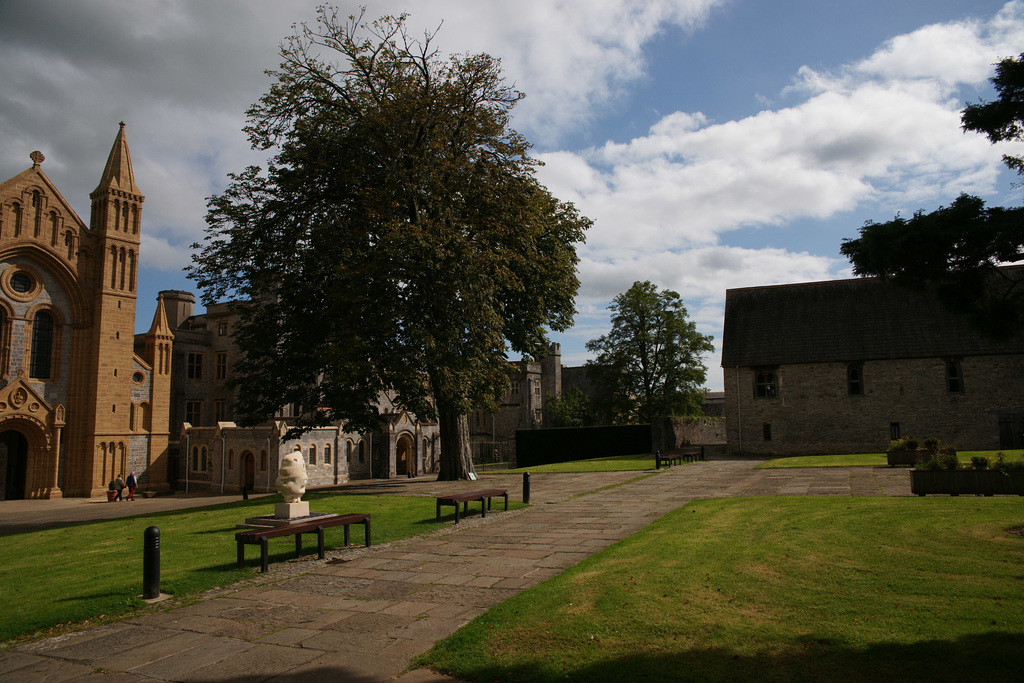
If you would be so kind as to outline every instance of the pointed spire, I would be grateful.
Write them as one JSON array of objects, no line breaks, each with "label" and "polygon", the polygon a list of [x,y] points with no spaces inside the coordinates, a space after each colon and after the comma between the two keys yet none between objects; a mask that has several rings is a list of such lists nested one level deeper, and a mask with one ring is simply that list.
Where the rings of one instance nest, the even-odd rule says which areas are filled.
[{"label": "pointed spire", "polygon": [[125,135],[125,122],[120,123],[120,128],[110,153],[100,182],[93,194],[107,191],[111,189],[118,189],[129,194],[142,196],[135,182],[131,159]]},{"label": "pointed spire", "polygon": [[162,291],[158,296],[158,305],[154,317],[153,322],[147,336],[162,337],[174,337],[167,319]]}]

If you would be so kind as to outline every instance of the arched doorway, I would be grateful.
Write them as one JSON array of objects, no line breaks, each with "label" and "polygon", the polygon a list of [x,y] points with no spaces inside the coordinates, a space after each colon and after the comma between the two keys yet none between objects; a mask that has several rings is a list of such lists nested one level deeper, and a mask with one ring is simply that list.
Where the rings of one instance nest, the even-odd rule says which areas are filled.
[{"label": "arched doorway", "polygon": [[415,453],[414,444],[411,437],[406,434],[402,434],[398,439],[396,446],[396,474],[399,476],[404,475],[408,475],[410,471],[415,472]]},{"label": "arched doorway", "polygon": [[8,430],[0,433],[0,472],[4,475],[3,484],[0,488],[1,497],[5,500],[18,500],[25,499],[28,452],[28,441],[22,433],[14,430]]},{"label": "arched doorway", "polygon": [[246,450],[241,457],[242,485],[244,489],[251,491],[255,488],[255,455],[251,452]]}]

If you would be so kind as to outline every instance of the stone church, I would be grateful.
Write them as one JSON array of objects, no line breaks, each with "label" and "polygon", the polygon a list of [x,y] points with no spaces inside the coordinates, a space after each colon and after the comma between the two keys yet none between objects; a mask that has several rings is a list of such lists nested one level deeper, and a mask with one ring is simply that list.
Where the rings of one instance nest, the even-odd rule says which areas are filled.
[{"label": "stone church", "polygon": [[91,198],[91,210],[88,224],[77,215],[42,169],[43,154],[31,153],[32,166],[0,185],[0,473],[0,490],[4,499],[102,495],[112,477],[134,470],[151,490],[168,489],[168,398],[170,394],[172,341],[159,309],[140,349],[135,346],[136,298],[142,209],[145,198],[136,184],[123,122]]}]

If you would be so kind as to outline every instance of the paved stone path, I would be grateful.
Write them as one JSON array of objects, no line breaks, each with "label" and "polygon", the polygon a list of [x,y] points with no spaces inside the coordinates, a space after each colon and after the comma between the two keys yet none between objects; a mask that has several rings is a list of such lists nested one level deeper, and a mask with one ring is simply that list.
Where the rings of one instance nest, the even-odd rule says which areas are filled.
[{"label": "paved stone path", "polygon": [[[94,671],[110,672],[103,680],[145,681],[294,681],[339,680],[369,683],[397,678],[404,683],[423,683],[454,680],[422,669],[405,674],[412,658],[495,604],[558,573],[595,552],[631,534],[663,514],[697,498],[779,495],[910,495],[907,470],[883,468],[835,468],[755,470],[753,461],[719,460],[672,468],[633,482],[636,473],[594,473],[567,475],[532,475],[532,507],[469,519],[428,536],[375,547],[332,551],[326,560],[271,564],[271,572],[225,590],[211,592],[195,604],[27,644],[0,654],[0,681],[72,681],[93,678]],[[479,487],[481,482],[443,483],[425,479],[354,484],[352,488],[429,495]],[[521,477],[486,476],[485,486],[507,487],[515,496],[521,495]]]}]

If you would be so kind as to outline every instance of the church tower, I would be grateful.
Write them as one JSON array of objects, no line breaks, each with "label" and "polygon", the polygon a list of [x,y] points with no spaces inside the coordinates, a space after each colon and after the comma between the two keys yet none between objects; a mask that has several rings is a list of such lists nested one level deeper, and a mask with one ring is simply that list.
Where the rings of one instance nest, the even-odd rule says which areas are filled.
[{"label": "church tower", "polygon": [[136,299],[140,243],[140,225],[143,196],[136,185],[124,125],[122,121],[99,184],[89,197],[92,201],[90,226],[96,238],[91,287],[93,302],[92,342],[88,359],[83,359],[88,384],[92,387],[90,424],[85,430],[85,449],[92,454],[92,476],[83,479],[93,482],[92,495],[101,495],[107,481],[119,474],[128,474]]},{"label": "church tower", "polygon": [[166,480],[168,474],[170,406],[171,386],[171,365],[174,336],[167,319],[163,292],[158,297],[158,304],[150,330],[145,335],[145,360],[151,367],[150,390],[151,400],[142,420],[142,427],[150,433],[147,470],[148,474],[147,486],[151,489],[168,489],[171,483]]}]

